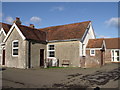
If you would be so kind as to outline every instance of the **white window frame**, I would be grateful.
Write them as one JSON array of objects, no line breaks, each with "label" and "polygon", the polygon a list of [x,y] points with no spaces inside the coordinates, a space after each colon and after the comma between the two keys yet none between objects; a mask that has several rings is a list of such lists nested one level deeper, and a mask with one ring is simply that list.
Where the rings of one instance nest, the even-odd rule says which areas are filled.
[{"label": "white window frame", "polygon": [[2,65],[2,47],[0,46],[1,53],[0,54],[0,58],[1,60],[0,65]]},{"label": "white window frame", "polygon": [[[114,62],[120,62],[120,49],[112,49],[111,52],[111,61]],[[119,51],[119,56],[115,56],[115,51]],[[119,57],[119,61],[115,61],[115,58],[114,60],[112,59],[116,57]],[[114,52],[114,56],[112,52],[112,50]]]},{"label": "white window frame", "polygon": [[[19,41],[17,40],[13,40],[12,42],[12,56],[14,57],[18,57],[19,53]],[[18,55],[13,55],[13,51],[14,49],[18,49]],[[14,42],[18,42],[18,47],[13,47],[14,46]]]},{"label": "white window frame", "polygon": [[0,56],[2,56],[2,47],[0,45]]},{"label": "white window frame", "polygon": [[[46,56],[49,58],[54,58],[55,56],[55,45],[53,44],[49,44],[47,48],[48,55]],[[49,51],[50,52],[53,51],[54,53],[54,57],[52,57],[48,56],[50,55]],[[54,45],[54,50],[49,50],[49,46],[52,45]]]},{"label": "white window frame", "polygon": [[[90,50],[90,56],[95,56],[95,49],[91,49]],[[92,54],[92,50],[94,51],[94,54]]]},{"label": "white window frame", "polygon": [[84,45],[86,44],[82,44],[82,56],[86,56],[84,54]]}]

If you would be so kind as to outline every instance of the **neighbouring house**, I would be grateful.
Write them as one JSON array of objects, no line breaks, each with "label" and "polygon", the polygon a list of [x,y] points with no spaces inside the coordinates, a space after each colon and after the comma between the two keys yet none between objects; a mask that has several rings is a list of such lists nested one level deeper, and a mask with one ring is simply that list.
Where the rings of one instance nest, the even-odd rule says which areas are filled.
[{"label": "neighbouring house", "polygon": [[[67,67],[65,66],[74,67],[90,67],[102,65],[99,63],[104,63],[105,60],[107,61],[106,62],[111,60],[112,59],[105,59],[105,58],[105,52],[107,57],[107,51],[110,56],[115,61],[116,56],[111,56],[111,54],[120,54],[120,52],[119,47],[115,46],[113,45],[110,49],[109,42],[110,44],[112,39],[106,40],[108,39],[96,39],[94,31],[92,25],[91,21],[88,21],[70,24],[55,26],[40,29],[36,29],[34,25],[30,23],[30,26],[27,26],[21,25],[21,22],[19,18],[15,18],[17,19],[14,21],[13,25],[7,25],[9,24],[2,25],[0,33],[4,31],[5,33],[5,26],[9,26],[6,33],[5,37],[3,39],[2,33],[0,35],[0,42],[2,47],[1,48],[3,49],[0,49],[2,53],[1,54],[2,58],[1,59],[0,64],[8,67],[23,68],[28,68],[41,67],[52,66]],[[119,52],[118,53],[114,50],[119,50]],[[116,40],[116,45],[117,45],[118,42]],[[113,50],[113,53],[109,53],[109,51],[112,52]],[[100,61],[103,59],[103,62]]]},{"label": "neighbouring house", "polygon": [[119,41],[120,43],[120,38],[100,38],[98,39],[90,39],[86,48],[86,55],[85,60],[86,64],[85,62],[85,67],[101,66],[105,64],[106,63],[116,62],[120,62],[120,47],[119,43],[120,45]]},{"label": "neighbouring house", "polygon": [[0,65],[5,65],[5,49],[3,41],[7,34],[11,26],[11,25],[3,23],[0,23]]}]

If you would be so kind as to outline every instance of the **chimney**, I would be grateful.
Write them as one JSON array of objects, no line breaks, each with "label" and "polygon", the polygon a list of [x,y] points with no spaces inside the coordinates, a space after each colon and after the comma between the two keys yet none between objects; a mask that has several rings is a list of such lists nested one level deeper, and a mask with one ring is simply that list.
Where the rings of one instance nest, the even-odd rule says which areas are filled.
[{"label": "chimney", "polygon": [[18,17],[15,18],[17,19],[13,21],[13,23],[20,24],[21,24],[20,18]]},{"label": "chimney", "polygon": [[30,24],[30,26],[28,27],[34,28],[35,27],[34,24]]}]

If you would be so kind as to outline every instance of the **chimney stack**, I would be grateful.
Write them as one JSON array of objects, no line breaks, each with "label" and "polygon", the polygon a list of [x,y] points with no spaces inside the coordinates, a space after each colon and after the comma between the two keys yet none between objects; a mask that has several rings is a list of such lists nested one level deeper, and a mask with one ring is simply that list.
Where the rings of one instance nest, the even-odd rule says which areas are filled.
[{"label": "chimney stack", "polygon": [[34,28],[35,27],[34,24],[30,24],[30,26],[28,27]]},{"label": "chimney stack", "polygon": [[18,17],[15,18],[17,19],[13,21],[13,23],[20,24],[21,24],[20,18]]}]

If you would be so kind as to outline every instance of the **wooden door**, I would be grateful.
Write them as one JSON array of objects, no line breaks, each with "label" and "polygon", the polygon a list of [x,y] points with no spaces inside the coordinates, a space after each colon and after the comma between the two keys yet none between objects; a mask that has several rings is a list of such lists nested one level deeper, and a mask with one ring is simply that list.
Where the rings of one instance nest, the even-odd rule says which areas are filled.
[{"label": "wooden door", "polygon": [[101,66],[104,65],[104,51],[101,51]]},{"label": "wooden door", "polygon": [[3,50],[3,54],[2,58],[3,60],[2,61],[2,65],[5,65],[5,50]]},{"label": "wooden door", "polygon": [[44,49],[40,49],[40,66],[44,66]]}]

